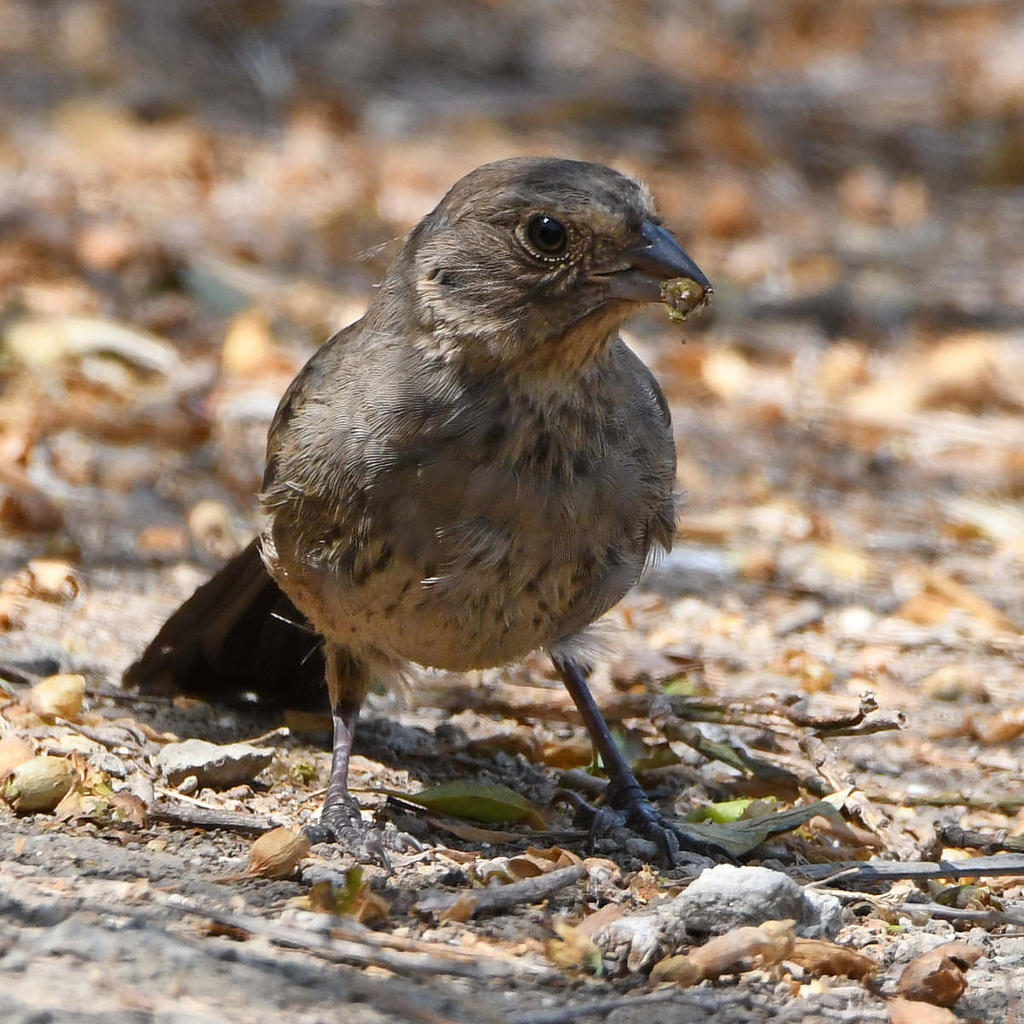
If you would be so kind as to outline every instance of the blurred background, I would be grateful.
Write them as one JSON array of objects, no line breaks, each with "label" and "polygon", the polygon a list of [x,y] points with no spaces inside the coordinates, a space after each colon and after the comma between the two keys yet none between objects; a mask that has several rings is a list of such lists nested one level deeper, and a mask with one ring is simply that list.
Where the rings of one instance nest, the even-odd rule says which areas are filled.
[{"label": "blurred background", "polygon": [[[403,235],[459,176],[484,161],[515,154],[553,154],[602,161],[648,181],[668,223],[716,285],[715,308],[680,331],[656,308],[630,325],[627,338],[657,370],[673,404],[687,506],[677,551],[651,581],[661,600],[696,594],[715,610],[713,629],[689,606],[666,606],[680,627],[649,641],[667,650],[685,635],[711,637],[681,649],[726,677],[743,666],[727,659],[715,668],[715,635],[734,647],[738,629],[804,610],[809,623],[863,630],[902,610],[901,629],[960,628],[958,614],[1003,631],[1023,619],[1019,580],[1024,526],[1024,10],[1014,0],[777,0],[773,1],[457,0],[0,0],[0,559],[8,578],[7,629],[37,622],[60,637],[56,659],[85,650],[121,665],[165,611],[251,530],[266,428],[283,387],[317,344],[358,315]],[[49,555],[90,576],[89,614],[52,619],[24,599],[26,560]],[[123,618],[125,588],[150,598],[136,636]],[[987,608],[979,620],[963,593],[934,582],[936,568]],[[882,672],[852,658],[837,678]],[[783,659],[780,674],[811,677]]]}]

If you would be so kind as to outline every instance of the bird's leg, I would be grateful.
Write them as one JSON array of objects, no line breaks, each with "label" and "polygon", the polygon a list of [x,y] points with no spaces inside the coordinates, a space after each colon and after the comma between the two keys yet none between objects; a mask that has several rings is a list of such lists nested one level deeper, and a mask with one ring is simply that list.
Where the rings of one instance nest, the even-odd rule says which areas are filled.
[{"label": "bird's leg", "polygon": [[[583,672],[574,659],[553,656],[553,661],[589,732],[594,745],[600,755],[609,780],[606,801],[610,807],[622,813],[626,825],[645,838],[654,842],[662,851],[670,866],[674,864],[681,849],[714,857],[732,859],[727,851],[687,830],[683,824],[668,820],[653,807],[616,744],[587,685]],[[591,836],[610,825],[609,815],[597,812],[591,822]]]},{"label": "bird's leg", "polygon": [[420,846],[413,837],[393,830],[385,831],[363,820],[358,802],[348,790],[348,773],[355,727],[361,705],[368,688],[368,680],[364,664],[347,651],[332,644],[325,644],[328,687],[331,700],[333,728],[331,770],[319,823],[305,827],[304,831],[312,843],[333,842],[343,846],[361,862],[378,862],[390,868],[387,849],[402,851]]}]

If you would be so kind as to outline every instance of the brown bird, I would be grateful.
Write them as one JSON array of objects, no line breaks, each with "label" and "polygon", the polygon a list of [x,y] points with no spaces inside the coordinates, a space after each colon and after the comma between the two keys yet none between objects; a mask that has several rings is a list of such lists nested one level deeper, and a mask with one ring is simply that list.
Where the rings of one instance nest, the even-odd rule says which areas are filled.
[{"label": "brown bird", "polygon": [[[653,375],[618,337],[619,326],[642,304],[673,296],[681,312],[706,302],[711,285],[662,224],[644,186],[602,165],[529,157],[487,164],[462,178],[408,236],[362,319],[333,336],[306,364],[283,396],[269,433],[260,536],[174,614],[126,677],[147,692],[169,687],[216,696],[247,689],[287,703],[305,703],[311,676],[325,670],[334,726],[332,770],[320,822],[310,836],[365,849],[367,828],[346,783],[355,720],[370,687],[397,683],[412,664],[460,671],[505,664],[546,647],[593,738],[610,780],[606,801],[633,830],[657,842],[671,863],[681,847],[707,851],[709,845],[655,811],[618,750],[585,683],[589,627],[636,582],[653,551],[670,548],[674,531],[675,450],[667,404]],[[322,639],[322,656],[309,657],[313,644],[305,620]],[[687,279],[686,289],[665,292],[665,281]]]}]

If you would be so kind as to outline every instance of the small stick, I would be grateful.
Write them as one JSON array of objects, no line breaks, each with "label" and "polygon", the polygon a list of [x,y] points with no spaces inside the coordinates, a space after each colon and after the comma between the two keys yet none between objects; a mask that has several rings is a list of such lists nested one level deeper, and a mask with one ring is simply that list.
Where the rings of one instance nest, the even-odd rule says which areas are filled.
[{"label": "small stick", "polygon": [[586,873],[583,865],[573,865],[514,883],[455,893],[437,891],[429,892],[415,904],[414,911],[423,914],[442,914],[467,895],[474,901],[472,914],[505,910],[524,903],[536,903],[561,889],[578,881]]},{"label": "small stick", "polygon": [[176,896],[168,896],[159,901],[161,905],[183,914],[198,916],[230,928],[265,937],[277,945],[301,949],[328,960],[384,968],[398,974],[413,976],[436,974],[475,978],[509,977],[524,974],[547,974],[546,968],[527,967],[522,960],[504,960],[478,953],[470,960],[454,956],[442,956],[385,949],[360,940],[334,938],[330,935],[281,924],[254,916],[235,914],[200,905]]},{"label": "small stick", "polygon": [[988,857],[968,858],[955,861],[927,862],[899,862],[879,861],[855,862],[848,864],[807,864],[789,869],[788,873],[814,881],[836,876],[832,881],[852,884],[871,882],[949,878],[991,877],[1024,875],[1024,854],[1006,854]]},{"label": "small stick", "polygon": [[207,829],[220,829],[247,834],[261,834],[284,823],[275,819],[223,809],[212,809],[189,804],[179,804],[166,801],[157,801],[147,811],[148,817],[153,820],[177,826]]},{"label": "small stick", "polygon": [[603,1015],[622,1008],[635,1008],[639,1010],[645,1007],[662,1003],[672,1003],[682,1008],[689,1007],[713,1013],[736,1007],[765,1010],[770,1009],[764,1004],[755,1000],[747,993],[728,993],[720,991],[682,991],[676,987],[635,996],[612,995],[608,998],[550,1008],[528,1011],[510,1016],[507,1024],[565,1024],[586,1016]]}]

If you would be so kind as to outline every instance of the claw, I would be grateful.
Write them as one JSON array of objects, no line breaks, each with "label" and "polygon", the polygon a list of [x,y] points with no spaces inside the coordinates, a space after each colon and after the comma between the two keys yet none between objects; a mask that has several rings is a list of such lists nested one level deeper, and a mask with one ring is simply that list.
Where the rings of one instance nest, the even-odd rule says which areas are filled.
[{"label": "claw", "polygon": [[360,863],[377,864],[391,874],[393,870],[388,851],[403,853],[409,849],[419,852],[424,848],[415,837],[393,829],[384,829],[363,819],[357,807],[337,803],[323,809],[320,822],[305,827],[303,831],[312,844],[321,843],[334,843],[344,848]]},{"label": "claw", "polygon": [[588,824],[587,853],[592,853],[597,838],[618,827],[627,827],[656,846],[662,854],[669,867],[676,866],[681,852],[687,851],[731,863],[737,863],[728,851],[714,843],[691,833],[681,825],[666,818],[655,809],[639,786],[630,786],[618,791],[607,792],[605,797],[614,802],[613,806],[596,807],[572,790],[560,790],[555,796],[572,804],[578,817]]}]

